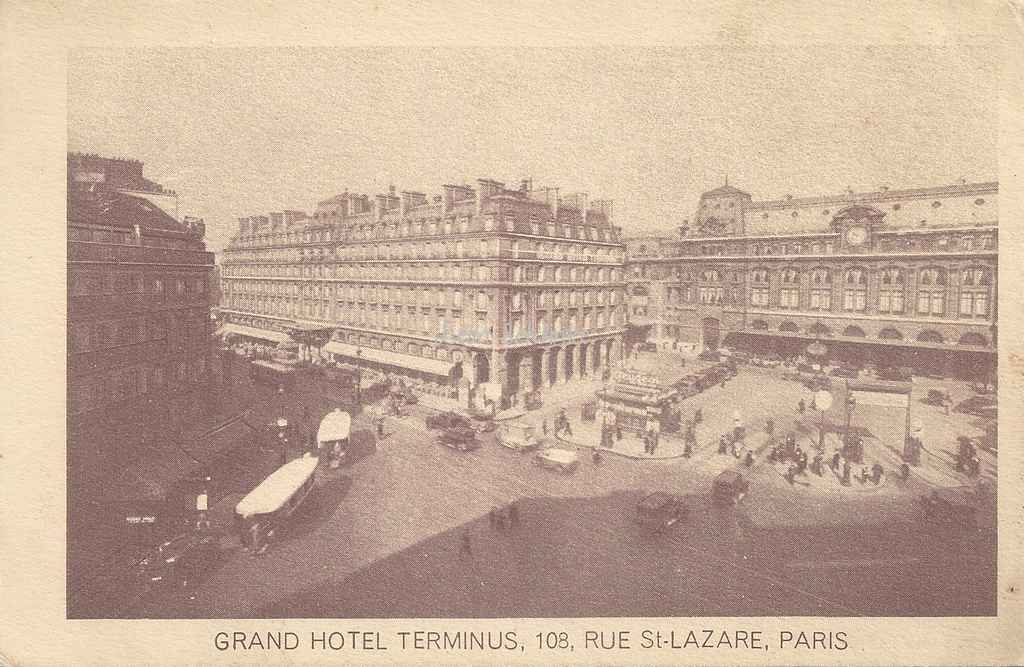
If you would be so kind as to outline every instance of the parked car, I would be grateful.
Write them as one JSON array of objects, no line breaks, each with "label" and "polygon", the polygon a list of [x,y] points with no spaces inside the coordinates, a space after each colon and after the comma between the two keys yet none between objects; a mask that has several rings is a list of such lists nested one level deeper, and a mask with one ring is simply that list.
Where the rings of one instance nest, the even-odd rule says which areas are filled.
[{"label": "parked car", "polygon": [[742,474],[734,470],[726,470],[719,474],[715,479],[712,486],[712,499],[715,504],[722,505],[734,505],[740,501],[746,495],[749,490],[749,483]]},{"label": "parked car", "polygon": [[470,427],[469,419],[464,416],[452,411],[448,411],[428,415],[425,422],[428,429],[447,429],[461,426]]},{"label": "parked car", "polygon": [[698,355],[699,360],[718,362],[721,358],[721,354],[716,350],[705,350]]},{"label": "parked car", "polygon": [[480,444],[476,437],[476,431],[472,427],[466,426],[456,426],[458,427],[447,428],[441,431],[437,437],[438,443],[459,451],[464,452],[472,451],[480,448]]},{"label": "parked car", "polygon": [[579,461],[578,454],[574,451],[558,448],[548,448],[536,453],[533,459],[533,463],[539,467],[553,469],[566,474],[574,472],[579,467]]},{"label": "parked car", "polygon": [[643,352],[657,352],[658,350],[657,344],[653,342],[644,342],[637,345],[637,350]]},{"label": "parked car", "polygon": [[931,523],[961,529],[970,529],[975,527],[978,504],[975,488],[968,486],[933,489],[929,495],[921,497],[920,501],[922,505],[924,518]]},{"label": "parked car", "polygon": [[829,374],[834,377],[841,377],[855,379],[859,377],[859,370],[849,365],[839,365],[832,369]]},{"label": "parked car", "polygon": [[186,587],[199,583],[219,561],[221,555],[216,536],[207,533],[189,532],[175,537],[153,548],[138,564],[137,574],[144,587]]},{"label": "parked car", "polygon": [[540,447],[541,443],[541,438],[537,434],[537,430],[535,426],[528,424],[517,422],[508,422],[503,423],[498,433],[497,440],[499,444],[520,453],[536,449]]},{"label": "parked car", "polygon": [[993,418],[997,417],[997,401],[995,397],[991,395],[979,395],[967,399],[959,403],[954,409],[958,412],[968,414],[975,416]]},{"label": "parked car", "polygon": [[685,518],[688,512],[684,499],[679,496],[662,492],[656,492],[646,496],[637,506],[637,518],[640,525],[657,533],[666,529]]},{"label": "parked car", "polygon": [[881,380],[907,382],[913,380],[913,370],[907,367],[883,367],[878,369],[877,376]]}]

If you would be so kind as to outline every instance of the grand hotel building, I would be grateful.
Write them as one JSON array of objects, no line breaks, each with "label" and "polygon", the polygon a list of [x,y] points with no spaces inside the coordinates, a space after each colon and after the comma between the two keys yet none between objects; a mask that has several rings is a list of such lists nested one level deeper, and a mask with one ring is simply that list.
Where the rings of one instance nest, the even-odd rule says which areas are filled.
[{"label": "grand hotel building", "polygon": [[891,365],[935,365],[986,369],[994,365],[997,334],[998,183],[960,183],[949,186],[867,192],[759,201],[729,184],[702,194],[693,222],[685,221],[675,237],[645,237],[628,240],[629,318],[634,339],[645,338],[688,343],[700,348],[717,348],[726,341],[783,351],[799,351],[815,340],[823,341],[832,356],[866,358]]},{"label": "grand hotel building", "polygon": [[557,188],[534,189],[528,180],[513,190],[494,180],[480,179],[475,186],[445,185],[443,194],[430,199],[422,193],[390,191],[372,198],[347,192],[320,202],[312,216],[294,210],[242,219],[222,258],[221,275],[223,333],[269,341],[283,341],[296,326],[330,329],[333,339],[322,349],[337,360],[373,364],[393,372],[429,378],[441,384],[477,386],[489,382],[509,397],[591,374],[621,358],[626,321],[624,261],[625,247],[611,221],[611,201],[589,201],[586,195],[559,196]]}]

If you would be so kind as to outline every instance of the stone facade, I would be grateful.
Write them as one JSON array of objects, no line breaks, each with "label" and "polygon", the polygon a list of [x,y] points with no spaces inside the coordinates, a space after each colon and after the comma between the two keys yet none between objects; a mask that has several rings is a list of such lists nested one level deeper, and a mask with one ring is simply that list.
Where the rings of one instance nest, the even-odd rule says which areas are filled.
[{"label": "stone facade", "polygon": [[647,337],[693,343],[702,348],[716,348],[734,333],[756,338],[822,339],[850,345],[861,344],[883,352],[897,348],[993,355],[997,338],[998,190],[997,183],[959,184],[952,186],[846,194],[827,197],[757,201],[731,185],[703,194],[693,221],[680,226],[679,236],[629,240],[628,273],[631,323],[644,329]]},{"label": "stone facade", "polygon": [[204,385],[209,378],[211,332],[209,282],[213,265],[213,254],[205,250],[203,221],[192,218],[179,222],[137,192],[141,188],[151,188],[156,195],[167,196],[169,192],[143,178],[141,162],[68,154],[68,369],[69,413],[73,419],[90,414],[136,413],[139,407],[153,403],[165,404],[167,397]]},{"label": "stone facade", "polygon": [[[432,199],[419,192],[390,190],[373,198],[346,192],[321,202],[312,216],[292,211],[240,219],[238,233],[225,251],[221,269],[222,319],[229,324],[281,332],[296,324],[329,326],[337,343],[389,353],[395,371],[438,368],[438,382],[498,383],[506,396],[516,396],[588,373],[621,358],[625,323],[623,251],[619,230],[610,221],[611,202],[589,201],[586,195],[560,196],[556,189],[534,189],[528,180],[513,190],[496,181],[481,178],[475,186],[450,185]],[[416,358],[444,362],[425,366]]]}]

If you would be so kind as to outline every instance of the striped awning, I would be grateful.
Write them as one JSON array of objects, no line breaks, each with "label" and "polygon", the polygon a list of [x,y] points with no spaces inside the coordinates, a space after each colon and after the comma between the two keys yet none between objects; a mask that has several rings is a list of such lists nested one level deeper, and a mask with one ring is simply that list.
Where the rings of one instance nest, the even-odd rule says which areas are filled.
[{"label": "striped awning", "polygon": [[287,342],[291,340],[289,336],[282,332],[250,327],[232,323],[229,323],[222,326],[216,333],[220,336],[232,334],[265,340],[280,343]]},{"label": "striped awning", "polygon": [[346,343],[332,341],[323,346],[323,351],[329,353],[341,356],[354,360],[358,358],[364,361],[416,371],[438,376],[449,377],[456,363],[452,362],[434,359],[430,359],[378,349],[358,346]]}]

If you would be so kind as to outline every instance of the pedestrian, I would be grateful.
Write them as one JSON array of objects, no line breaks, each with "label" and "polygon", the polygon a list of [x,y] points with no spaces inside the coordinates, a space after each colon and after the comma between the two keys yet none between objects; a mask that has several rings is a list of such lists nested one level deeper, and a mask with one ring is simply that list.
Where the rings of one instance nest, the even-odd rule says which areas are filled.
[{"label": "pedestrian", "polygon": [[513,528],[517,527],[519,523],[519,513],[518,504],[515,500],[510,505],[508,510],[509,514],[509,518],[510,524]]},{"label": "pedestrian", "polygon": [[797,409],[798,413],[802,415],[805,413],[806,408],[806,404],[803,398],[798,401]]},{"label": "pedestrian", "polygon": [[770,437],[773,435],[775,424],[773,419],[769,418],[766,423],[765,430],[767,435]]},{"label": "pedestrian", "polygon": [[754,462],[754,457],[752,452],[748,451],[746,455],[745,462],[746,467],[752,467]]},{"label": "pedestrian", "polygon": [[695,425],[701,423],[703,419],[702,413],[702,409],[698,408],[694,414],[694,420],[693,420]]},{"label": "pedestrian", "polygon": [[834,471],[838,471],[841,459],[841,455],[839,451],[836,451],[832,459],[831,468]]},{"label": "pedestrian", "polygon": [[461,541],[462,551],[467,554],[472,554],[471,536],[468,529],[463,531]]},{"label": "pedestrian", "polygon": [[602,460],[602,456],[600,450],[594,449],[592,452],[592,461],[595,466],[601,465]]},{"label": "pedestrian", "polygon": [[910,472],[910,468],[909,463],[903,462],[900,467],[900,474],[901,480],[905,481],[909,478]]},{"label": "pedestrian", "polygon": [[872,467],[872,480],[873,484],[877,485],[880,483],[883,472],[883,468],[880,464],[876,462]]},{"label": "pedestrian", "polygon": [[950,409],[952,405],[952,400],[950,395],[948,391],[944,394],[943,402],[944,410],[947,417],[950,413]]},{"label": "pedestrian", "polygon": [[497,507],[492,507],[488,514],[489,525],[491,529],[495,529],[497,526]]},{"label": "pedestrian", "polygon": [[787,468],[786,479],[790,485],[794,484],[796,472],[796,466],[792,464]]},{"label": "pedestrian", "polygon": [[740,456],[738,449],[738,439],[733,439],[731,446],[731,453],[735,458],[739,458]]},{"label": "pedestrian", "polygon": [[544,436],[548,436],[548,427],[547,420],[543,418],[542,423],[542,432]]},{"label": "pedestrian", "polygon": [[691,442],[688,438],[685,442],[683,456],[685,458],[690,458],[692,455],[692,446]]},{"label": "pedestrian", "polygon": [[621,441],[623,437],[621,426],[616,423],[615,429],[616,435],[616,439],[617,441]]},{"label": "pedestrian", "polygon": [[726,435],[722,434],[720,437],[718,452],[719,454],[723,454],[727,453],[728,449],[728,440]]}]

